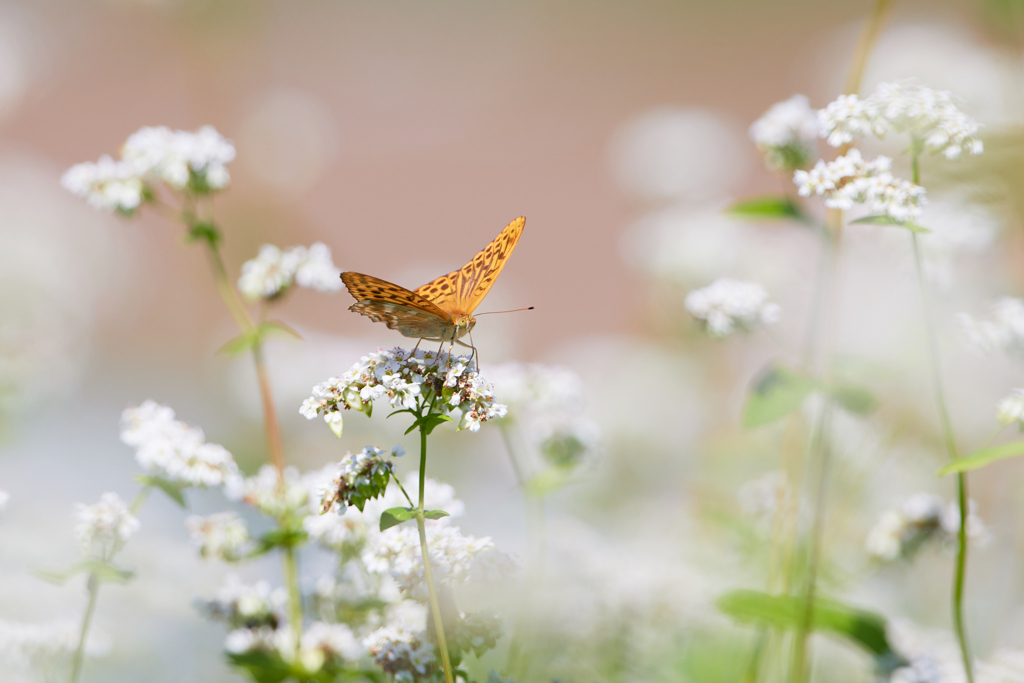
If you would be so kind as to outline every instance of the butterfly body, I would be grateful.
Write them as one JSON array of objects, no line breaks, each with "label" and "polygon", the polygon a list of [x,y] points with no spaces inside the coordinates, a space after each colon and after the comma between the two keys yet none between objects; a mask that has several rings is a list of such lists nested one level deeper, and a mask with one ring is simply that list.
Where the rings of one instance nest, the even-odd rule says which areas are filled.
[{"label": "butterfly body", "polygon": [[460,339],[471,331],[477,322],[472,313],[487,294],[514,249],[523,230],[525,219],[521,217],[513,221],[486,247],[462,268],[432,281],[413,291],[375,277],[349,271],[341,274],[341,278],[356,302],[348,309],[368,317],[375,322],[383,322],[406,337],[461,344]]}]

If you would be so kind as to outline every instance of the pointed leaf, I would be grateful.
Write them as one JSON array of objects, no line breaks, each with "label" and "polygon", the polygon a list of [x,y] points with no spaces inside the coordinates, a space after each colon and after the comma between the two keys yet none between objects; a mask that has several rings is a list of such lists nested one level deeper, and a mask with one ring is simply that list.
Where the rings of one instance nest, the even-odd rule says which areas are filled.
[{"label": "pointed leaf", "polygon": [[416,508],[395,507],[384,511],[381,515],[380,524],[380,532],[414,518]]},{"label": "pointed leaf", "polygon": [[785,196],[768,195],[740,201],[730,206],[726,211],[730,214],[744,218],[767,219],[788,219],[807,220],[807,218],[793,200]]},{"label": "pointed leaf", "polygon": [[183,490],[187,485],[169,480],[161,477],[148,475],[136,475],[135,480],[143,485],[158,488],[163,492],[182,508],[187,508],[187,504],[183,494]]},{"label": "pointed leaf", "polygon": [[829,396],[841,407],[849,412],[860,415],[866,415],[872,413],[878,407],[878,402],[875,396],[865,388],[854,385],[835,385],[828,389]]},{"label": "pointed leaf", "polygon": [[931,231],[926,228],[908,221],[901,222],[887,215],[870,215],[851,221],[852,224],[864,224],[885,225],[901,227],[906,229],[913,233],[927,233]]},{"label": "pointed leaf", "polygon": [[35,576],[51,583],[59,585],[66,583],[69,579],[78,574],[86,573],[94,575],[99,581],[109,583],[126,583],[134,577],[134,572],[119,568],[112,564],[99,560],[85,560],[62,572],[55,572],[39,571],[33,572]]},{"label": "pointed leaf", "polygon": [[959,459],[945,466],[938,472],[938,476],[944,476],[951,473],[968,471],[980,468],[992,462],[1024,454],[1024,441],[1016,441],[997,446],[981,449]]},{"label": "pointed leaf", "polygon": [[450,514],[442,510],[424,510],[424,516],[428,519],[436,520],[446,517]]},{"label": "pointed leaf", "polygon": [[219,348],[217,353],[231,357],[250,350],[259,342],[260,337],[258,329],[254,328],[246,331],[240,335],[231,339]]},{"label": "pointed leaf", "polygon": [[262,337],[266,337],[271,333],[280,333],[294,338],[300,340],[304,339],[299,333],[291,327],[280,321],[269,321],[259,326],[260,333]]},{"label": "pointed leaf", "polygon": [[743,412],[742,423],[744,428],[751,429],[773,422],[798,409],[806,397],[815,389],[816,385],[813,379],[783,366],[771,365],[760,376],[748,396]]},{"label": "pointed leaf", "polygon": [[341,438],[343,431],[343,420],[339,412],[339,416],[328,423],[328,425],[331,430],[336,436],[336,437]]},{"label": "pointed leaf", "polygon": [[[864,648],[878,658],[888,661],[902,661],[887,639],[885,618],[879,614],[856,608],[836,601],[818,598],[814,603],[812,618],[812,630],[840,636]],[[796,629],[802,619],[806,604],[804,599],[796,596],[773,595],[751,590],[735,590],[720,598],[716,603],[719,610],[741,622],[770,626],[781,630]]]}]

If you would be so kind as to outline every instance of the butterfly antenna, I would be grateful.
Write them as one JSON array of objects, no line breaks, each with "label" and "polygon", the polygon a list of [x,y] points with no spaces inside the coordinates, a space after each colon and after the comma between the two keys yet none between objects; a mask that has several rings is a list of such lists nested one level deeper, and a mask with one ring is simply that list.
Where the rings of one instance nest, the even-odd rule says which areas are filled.
[{"label": "butterfly antenna", "polygon": [[534,310],[534,305],[529,307],[525,308],[502,311],[491,312],[479,313],[474,314],[474,316],[503,313],[519,312],[522,311]]}]

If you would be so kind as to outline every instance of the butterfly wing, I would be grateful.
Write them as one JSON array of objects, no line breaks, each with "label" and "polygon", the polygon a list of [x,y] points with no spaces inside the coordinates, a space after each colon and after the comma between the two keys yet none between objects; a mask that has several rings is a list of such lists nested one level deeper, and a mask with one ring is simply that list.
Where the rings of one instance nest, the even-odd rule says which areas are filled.
[{"label": "butterfly wing", "polygon": [[414,293],[430,300],[442,309],[453,316],[464,314],[470,315],[486,296],[514,249],[524,229],[525,218],[520,216],[507,225],[498,236],[461,269],[448,274],[416,289]]},{"label": "butterfly wing", "polygon": [[454,325],[451,315],[423,296],[402,287],[375,277],[353,272],[343,272],[341,277],[349,292],[358,301],[348,309],[368,317],[375,322],[383,322],[391,329],[397,330],[406,337],[436,339],[445,337],[445,331]]}]

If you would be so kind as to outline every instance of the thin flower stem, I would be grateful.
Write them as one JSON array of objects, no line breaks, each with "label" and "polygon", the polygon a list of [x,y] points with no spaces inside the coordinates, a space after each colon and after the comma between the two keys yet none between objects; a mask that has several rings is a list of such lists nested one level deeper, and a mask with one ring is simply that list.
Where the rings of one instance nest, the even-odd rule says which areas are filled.
[{"label": "thin flower stem", "polygon": [[398,486],[401,491],[409,504],[410,508],[416,507],[411,498],[402,485],[397,476],[393,476],[392,478]]},{"label": "thin flower stem", "polygon": [[428,588],[431,610],[446,683],[454,683],[454,678],[445,636],[442,617],[431,567],[425,529],[425,484],[427,449],[427,432],[422,425],[419,429],[421,450],[419,473],[419,503],[416,517],[424,568],[424,573]]},{"label": "thin flower stem", "polygon": [[[954,630],[956,634],[964,667],[967,683],[973,683],[973,664],[966,627],[964,611],[964,598],[968,548],[967,539],[968,502],[966,473],[960,472],[957,476],[957,498],[960,518],[958,532],[957,552],[952,594],[952,606]],[[928,343],[932,382],[944,440],[949,458],[954,461],[960,458],[946,401],[942,380],[937,337],[919,240],[917,233],[911,233],[916,272],[921,295]],[[913,183],[919,184],[920,178],[919,163],[920,145],[915,143],[912,156]]]},{"label": "thin flower stem", "polygon": [[298,577],[298,568],[297,555],[294,547],[290,544],[285,547],[283,554],[283,573],[285,582],[288,588],[289,598],[289,623],[292,628],[293,642],[296,655],[298,656],[302,634],[303,616],[302,600]]},{"label": "thin flower stem", "polygon": [[73,659],[71,671],[69,679],[70,683],[77,683],[80,675],[83,661],[86,641],[91,622],[96,606],[100,584],[95,575],[96,574],[90,573],[87,584],[88,598],[87,606],[83,617],[79,641]]}]

